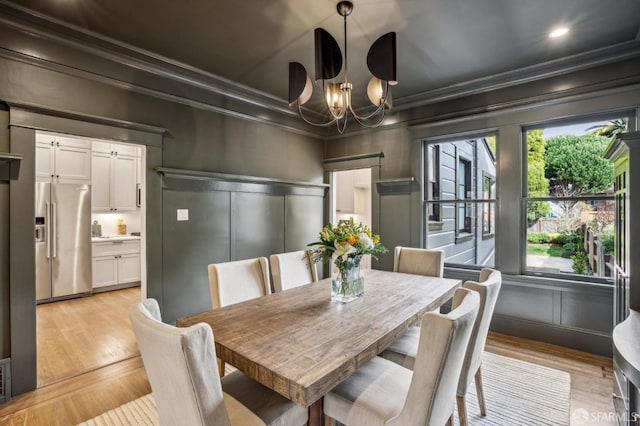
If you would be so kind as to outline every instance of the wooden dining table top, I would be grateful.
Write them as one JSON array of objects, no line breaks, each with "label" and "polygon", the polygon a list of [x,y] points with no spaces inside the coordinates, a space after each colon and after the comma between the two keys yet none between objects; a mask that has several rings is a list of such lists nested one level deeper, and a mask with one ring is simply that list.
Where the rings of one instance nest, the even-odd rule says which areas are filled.
[{"label": "wooden dining table top", "polygon": [[178,319],[177,326],[183,327],[202,322],[209,324],[213,330],[216,353],[219,358],[236,367],[250,377],[302,406],[309,406],[321,398],[365,363],[380,353],[411,326],[417,323],[424,313],[435,309],[451,297],[462,281],[458,280],[366,269],[364,295],[348,304],[331,301],[331,278],[291,289]]}]

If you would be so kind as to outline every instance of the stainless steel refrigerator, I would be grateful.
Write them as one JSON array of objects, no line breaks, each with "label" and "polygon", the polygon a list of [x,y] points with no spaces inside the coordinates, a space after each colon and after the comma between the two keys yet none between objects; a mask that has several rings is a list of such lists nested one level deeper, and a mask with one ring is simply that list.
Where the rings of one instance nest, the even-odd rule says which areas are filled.
[{"label": "stainless steel refrigerator", "polygon": [[92,287],[90,222],[91,216],[91,195],[90,186],[85,184],[36,183],[35,228],[36,276],[36,300],[40,302],[91,292]]}]

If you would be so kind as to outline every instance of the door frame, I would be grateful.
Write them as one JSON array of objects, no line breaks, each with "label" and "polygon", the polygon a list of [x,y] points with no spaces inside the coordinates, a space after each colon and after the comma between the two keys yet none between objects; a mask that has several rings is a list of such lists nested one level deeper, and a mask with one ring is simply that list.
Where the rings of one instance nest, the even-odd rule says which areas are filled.
[{"label": "door frame", "polygon": [[162,277],[161,272],[162,215],[158,214],[151,216],[150,211],[161,211],[161,179],[153,170],[162,165],[162,143],[166,129],[148,125],[126,122],[105,117],[98,117],[46,108],[41,106],[9,103],[10,152],[22,155],[20,174],[17,180],[10,180],[9,213],[10,217],[9,252],[9,284],[12,396],[37,389],[37,352],[35,274],[35,253],[33,241],[33,225],[35,194],[35,132],[39,130],[71,134],[92,138],[107,139],[121,142],[134,143],[146,146],[146,189],[145,204],[147,208],[143,220],[146,231],[146,280],[155,279],[154,286],[147,285],[146,294],[151,297],[161,296]]}]

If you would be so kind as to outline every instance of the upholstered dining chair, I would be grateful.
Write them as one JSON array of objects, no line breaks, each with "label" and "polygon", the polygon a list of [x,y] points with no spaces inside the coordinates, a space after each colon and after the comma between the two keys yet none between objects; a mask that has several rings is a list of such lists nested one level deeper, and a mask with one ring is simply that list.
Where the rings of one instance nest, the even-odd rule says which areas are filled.
[{"label": "upholstered dining chair", "polygon": [[262,296],[271,293],[271,289],[267,257],[258,258],[227,262],[208,265],[208,273],[212,305],[214,309]]},{"label": "upholstered dining chair", "polygon": [[[262,257],[258,258],[250,259],[208,265],[208,275],[212,307],[214,309],[266,295],[271,293],[271,286],[269,276],[269,271],[267,258]],[[222,377],[225,373],[225,362],[219,359],[219,369]]]},{"label": "upholstered dining chair", "polygon": [[269,258],[273,282],[273,291],[278,292],[302,285],[318,281],[318,276],[316,266],[311,257],[311,252],[308,250],[297,251],[271,255]]},{"label": "upholstered dining chair", "polygon": [[160,425],[280,425],[290,425],[299,426],[307,423],[308,417],[307,410],[247,377],[239,371],[229,374],[221,381],[217,369],[213,332],[210,327],[203,323],[184,328],[177,328],[162,322],[158,305],[155,299],[148,299],[129,308],[129,315],[156,404]]},{"label": "upholstered dining chair", "polygon": [[441,250],[401,247],[397,245],[394,252],[394,264],[393,271],[412,274],[439,277],[443,277],[444,269],[444,252]]},{"label": "upholstered dining chair", "polygon": [[[476,391],[481,415],[486,417],[486,409],[482,384],[481,367],[483,353],[491,321],[501,286],[502,279],[500,271],[485,268],[480,271],[479,282],[471,281],[466,281],[462,287],[479,293],[480,299],[480,309],[472,333],[462,369],[456,395],[460,426],[467,426],[467,417],[465,396],[469,385],[475,380]],[[381,356],[408,368],[414,368],[419,346],[419,332],[412,328],[393,343],[383,352]]]},{"label": "upholstered dining chair", "polygon": [[447,421],[451,424],[455,401],[456,389],[466,350],[479,306],[478,293],[462,288],[455,291],[453,302],[454,309],[448,315],[432,312],[426,313],[421,321],[419,348],[413,372],[395,363],[380,357],[376,357],[361,367],[324,397],[325,424],[332,424],[334,419],[347,426],[362,425],[444,425]]}]

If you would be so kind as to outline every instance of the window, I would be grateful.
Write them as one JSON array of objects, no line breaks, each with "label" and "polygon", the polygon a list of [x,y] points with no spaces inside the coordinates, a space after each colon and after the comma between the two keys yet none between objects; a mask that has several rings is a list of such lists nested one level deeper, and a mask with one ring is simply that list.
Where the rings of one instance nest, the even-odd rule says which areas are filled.
[{"label": "window", "polygon": [[[471,172],[471,162],[465,159],[459,159],[458,164],[458,179],[457,183],[458,191],[457,198],[460,200],[472,199]],[[457,227],[456,231],[457,237],[464,233],[471,233],[472,209],[471,204],[463,202],[458,203]]]},{"label": "window", "polygon": [[[424,181],[425,193],[424,216],[426,238],[425,243],[426,248],[442,248],[445,252],[445,262],[448,264],[490,267],[494,265],[494,240],[493,236],[494,222],[496,168],[495,163],[495,137],[486,136],[481,138],[452,140],[444,142],[425,143],[425,168]],[[491,178],[491,183],[485,188],[485,176]]]},{"label": "window", "polygon": [[613,252],[614,238],[614,183],[613,164],[604,158],[603,154],[616,130],[621,131],[626,128],[627,118],[623,117],[610,120],[586,120],[565,125],[541,126],[525,130],[527,160],[527,185],[525,192],[526,224],[527,228],[525,272],[537,274],[572,274],[595,277],[606,277],[612,275],[606,263]]},{"label": "window", "polygon": [[[428,152],[427,159],[427,182],[426,186],[427,190],[427,200],[436,200],[440,199],[439,186],[440,165],[439,160],[439,146],[435,145],[429,145],[427,151]],[[441,210],[439,204],[428,204],[428,220],[431,222],[440,222]]]},{"label": "window", "polygon": [[[491,202],[486,202],[481,206],[483,207],[482,224],[482,228],[483,238],[493,237],[494,233],[494,226],[495,228],[494,215],[495,203]],[[495,177],[483,172],[483,199],[488,200],[495,198]]]}]

